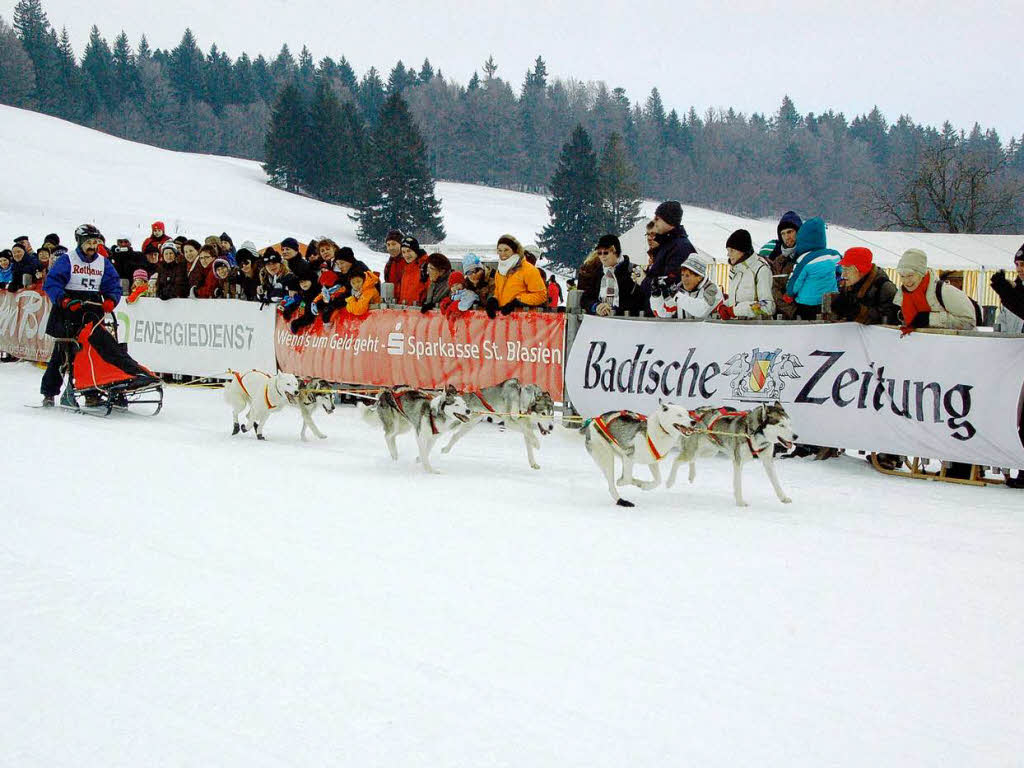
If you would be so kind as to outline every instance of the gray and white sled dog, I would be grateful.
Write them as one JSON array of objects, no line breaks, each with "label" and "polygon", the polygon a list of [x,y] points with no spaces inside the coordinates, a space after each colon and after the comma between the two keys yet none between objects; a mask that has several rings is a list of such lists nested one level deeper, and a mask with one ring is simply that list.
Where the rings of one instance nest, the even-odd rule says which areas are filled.
[{"label": "gray and white sled dog", "polygon": [[[494,418],[505,423],[508,428],[521,433],[524,437],[529,463],[532,469],[540,469],[533,451],[540,448],[539,435],[548,435],[554,430],[554,403],[549,393],[534,384],[522,385],[518,379],[513,378],[491,387],[487,387],[477,391],[463,392],[462,396],[473,413],[469,421],[457,428],[446,446],[441,451],[447,455],[459,440],[490,414],[496,414]],[[517,416],[507,414],[522,414]]]},{"label": "gray and white sled dog", "polygon": [[790,417],[777,400],[773,405],[763,405],[748,412],[737,412],[722,408],[703,408],[693,412],[695,431],[681,440],[680,451],[674,460],[666,486],[673,487],[678,467],[684,463],[689,463],[689,483],[693,482],[696,475],[696,459],[723,453],[731,457],[733,462],[733,489],[737,506],[748,506],[742,495],[742,465],[756,458],[760,460],[779,500],[784,504],[792,501],[782,490],[774,465],[774,449],[777,444],[789,449],[796,439]]},{"label": "gray and white sled dog", "polygon": [[[225,388],[225,398],[231,406],[233,413],[233,435],[250,430],[255,431],[258,440],[264,440],[263,428],[269,416],[287,405],[289,396],[295,395],[299,388],[299,381],[293,374],[281,373],[271,375],[261,371],[252,370],[243,374],[238,372],[230,371],[232,377]],[[245,424],[239,424],[239,415],[248,407]]]},{"label": "gray and white sled dog", "polygon": [[289,404],[299,409],[303,420],[303,425],[299,436],[304,442],[309,438],[305,437],[308,429],[319,439],[323,439],[327,437],[316,425],[313,419],[313,414],[319,406],[328,414],[333,413],[335,409],[334,396],[326,391],[329,387],[327,382],[321,379],[305,379],[300,381],[298,391],[293,395],[288,396]]},{"label": "gray and white sled dog", "polygon": [[[584,426],[585,446],[607,480],[609,491],[618,506],[631,507],[635,504],[620,497],[616,486],[632,484],[644,490],[650,490],[661,484],[660,463],[678,443],[681,437],[690,433],[693,421],[688,411],[680,405],[660,402],[658,407],[649,417],[630,411],[618,411],[608,412],[587,421]],[[649,465],[653,480],[643,481],[633,477],[634,464]],[[622,471],[617,483],[614,477],[616,455],[622,461]]]},{"label": "gray and white sled dog", "polygon": [[381,392],[375,404],[364,410],[364,417],[371,422],[375,415],[383,427],[386,445],[393,460],[398,460],[396,436],[409,431],[414,431],[419,451],[419,459],[426,472],[439,474],[430,464],[430,453],[439,436],[469,422],[471,415],[470,407],[453,386],[449,386],[439,394],[412,388],[385,389]]}]

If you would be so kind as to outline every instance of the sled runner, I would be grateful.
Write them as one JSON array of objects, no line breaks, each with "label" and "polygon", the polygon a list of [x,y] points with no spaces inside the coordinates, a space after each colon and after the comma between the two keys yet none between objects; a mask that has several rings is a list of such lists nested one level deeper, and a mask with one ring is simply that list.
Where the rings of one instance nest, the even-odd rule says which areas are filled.
[{"label": "sled runner", "polygon": [[949,468],[946,463],[940,461],[940,469],[936,471],[927,471],[928,460],[915,457],[905,457],[898,466],[890,462],[883,461],[877,453],[870,453],[869,462],[876,471],[888,475],[983,487],[987,485],[1005,485],[1005,479],[985,477],[984,469],[977,465],[971,465],[969,478],[957,477],[948,475]]}]

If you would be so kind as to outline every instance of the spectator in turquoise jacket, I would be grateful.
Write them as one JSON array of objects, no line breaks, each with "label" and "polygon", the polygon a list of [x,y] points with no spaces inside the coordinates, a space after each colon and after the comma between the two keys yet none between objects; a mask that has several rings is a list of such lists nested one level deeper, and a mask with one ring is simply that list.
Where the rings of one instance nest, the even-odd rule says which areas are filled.
[{"label": "spectator in turquoise jacket", "polygon": [[798,318],[805,320],[814,320],[821,311],[822,297],[827,293],[832,293],[838,291],[837,274],[837,265],[841,255],[837,251],[826,247],[826,229],[824,220],[818,216],[805,221],[798,231],[796,243],[796,251],[797,261],[786,287],[786,295],[795,301]]}]

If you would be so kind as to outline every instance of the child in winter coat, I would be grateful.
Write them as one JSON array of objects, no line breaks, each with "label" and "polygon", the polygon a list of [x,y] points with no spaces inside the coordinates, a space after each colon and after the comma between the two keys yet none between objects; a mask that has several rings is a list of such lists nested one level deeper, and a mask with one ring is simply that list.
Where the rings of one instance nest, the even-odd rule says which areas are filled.
[{"label": "child in winter coat", "polygon": [[440,308],[443,314],[450,319],[458,318],[478,304],[480,298],[476,293],[465,286],[465,278],[462,272],[455,272],[450,275],[448,282],[450,296],[440,303]]},{"label": "child in winter coat", "polygon": [[231,267],[227,260],[221,257],[214,260],[212,267],[208,273],[205,283],[197,292],[199,298],[230,298],[230,275]]},{"label": "child in winter coat", "polygon": [[449,260],[442,253],[434,253],[429,255],[426,264],[428,283],[421,311],[425,313],[438,307],[439,303],[449,297],[448,278],[452,271],[452,266]]},{"label": "child in winter coat", "polygon": [[689,256],[682,266],[680,272],[680,282],[675,296],[663,297],[652,292],[651,301],[651,308],[655,317],[677,317],[683,319],[705,319],[722,303],[722,291],[709,275],[714,264],[698,252]]},{"label": "child in winter coat", "polygon": [[823,218],[815,217],[805,222],[798,230],[795,249],[798,259],[787,285],[785,293],[796,305],[798,318],[805,320],[814,320],[821,311],[823,295],[838,292],[837,266],[841,256],[838,251],[826,247],[826,226]]},{"label": "child in winter coat", "polygon": [[357,266],[348,273],[351,294],[346,300],[346,311],[353,316],[362,316],[368,313],[371,305],[380,303],[380,295],[377,287],[379,280],[376,274]]},{"label": "child in winter coat", "polygon": [[144,269],[139,269],[134,271],[132,284],[130,293],[126,300],[129,303],[135,303],[137,299],[143,296],[148,295],[150,287],[148,272]]},{"label": "child in winter coat", "polygon": [[10,250],[0,251],[0,290],[9,290],[14,278],[14,272],[12,264],[12,256]]},{"label": "child in winter coat", "polygon": [[344,309],[346,299],[347,289],[340,280],[338,273],[331,270],[326,270],[320,273],[318,280],[320,287],[320,293],[313,301],[310,306],[310,312],[313,317],[320,316],[324,324],[331,322],[332,316],[338,311]]},{"label": "child in winter coat", "polygon": [[298,266],[300,270],[299,274],[293,275],[289,283],[289,297],[280,303],[279,308],[286,320],[290,320],[290,327],[293,334],[315,322],[316,317],[309,309],[319,294],[319,286],[314,280],[314,276],[311,269],[304,263]]}]

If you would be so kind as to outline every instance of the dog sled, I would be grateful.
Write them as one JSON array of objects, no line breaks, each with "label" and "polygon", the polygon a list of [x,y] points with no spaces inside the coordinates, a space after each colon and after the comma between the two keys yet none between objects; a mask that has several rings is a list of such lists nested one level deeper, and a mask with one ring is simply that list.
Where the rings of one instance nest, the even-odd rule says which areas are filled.
[{"label": "dog sled", "polygon": [[887,454],[871,453],[868,458],[869,463],[877,471],[885,475],[981,487],[992,485],[1005,485],[1004,477],[986,477],[984,467],[977,465],[969,465],[969,471],[966,477],[960,476],[961,472],[955,471],[952,463],[939,461],[937,470],[930,470],[929,467],[933,460],[917,457],[898,457]]},{"label": "dog sled", "polygon": [[117,342],[117,320],[112,315],[109,326],[101,319],[91,319],[85,323],[78,335],[71,339],[61,339],[71,359],[65,363],[65,386],[60,398],[60,407],[92,415],[109,416],[113,411],[131,412],[145,416],[156,416],[163,406],[163,385],[157,375],[134,360],[127,352],[127,344]]}]

